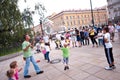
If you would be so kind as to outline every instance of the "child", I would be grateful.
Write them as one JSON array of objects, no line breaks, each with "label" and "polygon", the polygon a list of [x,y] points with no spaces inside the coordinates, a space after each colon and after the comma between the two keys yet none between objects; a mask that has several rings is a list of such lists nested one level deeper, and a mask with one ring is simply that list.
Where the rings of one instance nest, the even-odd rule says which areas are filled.
[{"label": "child", "polygon": [[8,80],[16,80],[15,76],[13,75],[15,74],[14,69],[11,69],[7,71],[6,74],[8,78]]},{"label": "child", "polygon": [[23,68],[18,69],[18,66],[17,61],[12,61],[14,62],[10,63],[10,68],[14,70],[15,71],[14,78],[15,76],[15,80],[19,80],[18,71],[19,73],[22,69]]},{"label": "child", "polygon": [[50,47],[49,43],[45,43],[45,51],[46,49],[45,59],[48,60],[48,64],[50,61],[49,55],[50,51]]},{"label": "child", "polygon": [[102,34],[103,36],[102,30],[99,30],[98,33],[98,38],[99,46],[102,45],[103,45],[103,39]]},{"label": "child", "polygon": [[40,49],[40,43],[38,43],[40,42],[36,43],[36,47],[37,49],[36,48],[37,53],[41,52]]},{"label": "child", "polygon": [[111,70],[116,68],[114,64],[114,59],[112,49],[112,45],[110,41],[110,37],[109,28],[105,27],[103,30],[104,35],[103,38],[104,47],[105,53],[109,66],[104,68],[106,69],[104,70]]},{"label": "child", "polygon": [[65,65],[64,70],[69,69],[68,65],[69,57],[69,50],[67,46],[69,45],[65,44],[64,45],[63,49],[62,47],[61,49],[63,53],[63,60]]},{"label": "child", "polygon": [[44,54],[44,58],[46,61],[45,53],[46,55],[45,45],[43,40],[41,40],[40,48],[42,53]]}]

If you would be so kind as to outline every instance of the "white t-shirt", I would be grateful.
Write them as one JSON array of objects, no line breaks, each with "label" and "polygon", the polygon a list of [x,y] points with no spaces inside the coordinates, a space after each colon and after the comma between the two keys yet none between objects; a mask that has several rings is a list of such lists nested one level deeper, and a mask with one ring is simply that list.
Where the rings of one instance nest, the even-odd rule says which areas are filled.
[{"label": "white t-shirt", "polygon": [[97,38],[99,39],[103,39],[103,33],[98,33],[98,36],[101,36]]},{"label": "white t-shirt", "polygon": [[114,26],[108,26],[109,30],[110,34],[111,33],[115,32],[115,30]]},{"label": "white t-shirt", "polygon": [[56,38],[59,40],[61,40],[61,34],[56,34]]},{"label": "white t-shirt", "polygon": [[43,38],[45,43],[48,43],[49,41],[49,37],[48,36],[44,36]]},{"label": "white t-shirt", "polygon": [[112,48],[112,45],[110,41],[110,33],[106,33],[105,35],[104,33],[104,38],[108,40],[108,43],[105,43],[106,48]]},{"label": "white t-shirt", "polygon": [[37,49],[40,49],[40,43],[39,42],[37,43],[36,44]]},{"label": "white t-shirt", "polygon": [[50,52],[50,47],[45,45],[45,48],[46,52]]}]

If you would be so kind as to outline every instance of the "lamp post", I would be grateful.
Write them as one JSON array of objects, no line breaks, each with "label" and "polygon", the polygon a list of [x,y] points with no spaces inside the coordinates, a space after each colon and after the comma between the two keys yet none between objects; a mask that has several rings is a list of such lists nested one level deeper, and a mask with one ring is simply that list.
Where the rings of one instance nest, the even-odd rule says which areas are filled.
[{"label": "lamp post", "polygon": [[94,28],[94,22],[93,11],[92,5],[92,1],[90,0],[91,12],[92,22]]},{"label": "lamp post", "polygon": [[42,35],[44,35],[43,30],[42,26],[43,28],[42,24],[42,20],[40,18],[40,23],[41,31]]}]

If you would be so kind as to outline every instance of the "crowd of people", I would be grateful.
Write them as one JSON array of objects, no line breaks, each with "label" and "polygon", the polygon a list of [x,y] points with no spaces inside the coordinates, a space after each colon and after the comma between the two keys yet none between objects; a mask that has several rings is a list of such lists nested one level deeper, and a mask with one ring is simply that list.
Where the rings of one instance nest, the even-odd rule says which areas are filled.
[{"label": "crowd of people", "polygon": [[[117,29],[119,38],[120,41],[120,21],[116,27],[113,26],[111,22],[110,21],[108,26],[98,27],[84,27],[79,29],[75,28],[67,31],[68,32],[62,33],[58,33],[53,36],[55,37],[51,36],[53,35],[49,36],[46,34],[45,34],[42,36],[36,36],[34,40],[35,40],[35,43],[33,44],[30,43],[30,36],[28,34],[24,35],[24,39],[25,39],[23,43],[22,42],[23,58],[25,62],[24,71],[24,78],[29,78],[32,76],[27,73],[29,72],[28,69],[30,65],[30,63],[31,61],[33,65],[36,72],[36,74],[40,74],[44,72],[44,71],[40,69],[41,68],[37,65],[37,61],[34,59],[32,51],[31,51],[33,47],[36,47],[36,53],[43,53],[45,61],[46,59],[49,64],[51,61],[50,57],[49,57],[51,49],[51,41],[53,41],[56,45],[55,49],[62,50],[63,54],[63,61],[65,65],[64,70],[70,69],[69,68],[69,58],[70,54],[69,49],[73,47],[73,48],[78,47],[86,46],[90,45],[90,41],[91,39],[92,47],[96,47],[103,46],[104,48],[105,53],[109,66],[104,68],[107,70],[112,70],[116,68],[114,62],[114,60],[112,50],[112,45],[111,41],[114,42],[115,29]],[[10,65],[10,69],[7,71],[7,75],[9,79],[10,80],[18,80],[19,78],[17,73],[23,69],[18,69],[17,61],[13,61]],[[54,41],[53,39],[54,37]]]}]

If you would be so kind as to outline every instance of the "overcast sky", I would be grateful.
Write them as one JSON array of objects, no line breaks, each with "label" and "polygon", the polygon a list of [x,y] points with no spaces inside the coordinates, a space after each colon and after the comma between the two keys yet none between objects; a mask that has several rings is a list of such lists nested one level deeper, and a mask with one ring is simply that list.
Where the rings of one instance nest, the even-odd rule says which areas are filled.
[{"label": "overcast sky", "polygon": [[[19,0],[19,7],[22,12],[24,8],[27,7],[31,7],[32,10],[34,8],[32,7],[36,4],[35,3],[39,2],[43,4],[45,7],[47,11],[46,16],[47,14],[47,16],[52,14],[53,12],[58,13],[64,10],[68,10],[72,9],[70,10],[75,9],[90,9],[90,0],[27,0],[27,3],[24,3],[24,0]],[[92,0],[92,2],[93,8],[100,7],[105,6],[103,5],[107,5],[107,4],[106,0]],[[35,24],[38,24],[37,18],[35,16],[36,19]]]}]

